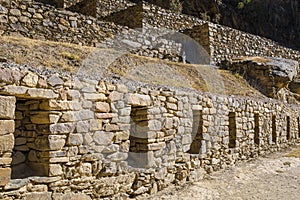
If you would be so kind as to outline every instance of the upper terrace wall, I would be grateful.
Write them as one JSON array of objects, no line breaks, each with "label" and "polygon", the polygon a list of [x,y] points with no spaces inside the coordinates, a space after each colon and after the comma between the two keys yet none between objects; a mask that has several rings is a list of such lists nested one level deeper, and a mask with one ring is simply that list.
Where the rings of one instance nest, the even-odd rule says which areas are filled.
[{"label": "upper terrace wall", "polygon": [[9,35],[20,34],[24,36],[36,39],[43,39],[64,42],[68,42],[85,45],[94,45],[104,40],[104,38],[110,37],[115,34],[123,30],[123,28],[112,23],[108,22],[101,22],[96,20],[95,18],[63,10],[58,10],[51,6],[47,6],[30,0],[28,1],[11,1],[11,5],[4,5],[0,7],[0,35]]},{"label": "upper terrace wall", "polygon": [[208,22],[200,26],[196,26],[192,29],[184,32],[202,45],[208,52],[215,63],[219,63],[220,61],[228,59],[232,59],[241,56],[261,56],[278,57],[300,61],[300,52],[295,50],[290,49],[282,46],[275,42],[266,38],[246,33],[235,29],[230,28]]},{"label": "upper terrace wall", "polygon": [[[101,14],[103,9],[107,10],[106,15],[113,14],[103,19],[115,22],[133,28],[151,27],[175,30],[180,30],[191,29],[184,32],[195,40],[206,49],[214,62],[217,63],[224,59],[230,59],[240,56],[265,56],[280,57],[292,59],[299,61],[299,52],[283,47],[272,41],[261,37],[249,34],[233,29],[210,23],[204,24],[204,21],[185,15],[180,15],[151,4],[146,3],[140,4],[127,8],[131,3],[127,1],[123,1],[116,3],[105,1],[99,1],[97,8]],[[63,10],[58,10],[53,7],[44,5],[30,1],[16,1],[11,1],[11,5],[0,6],[0,35],[7,35],[20,34],[30,38],[43,39],[87,45],[96,46],[107,38],[120,33],[128,28],[108,22],[99,21],[95,18]],[[169,60],[178,61],[182,53],[181,51],[175,52],[173,59],[171,54],[164,55],[163,51],[156,53],[157,49],[152,50],[146,47],[146,51],[136,51],[140,54],[148,56],[154,55],[154,57],[168,57]],[[169,53],[170,48],[165,50]],[[125,9],[118,12],[118,9]],[[124,5],[119,7],[116,5]]]},{"label": "upper terrace wall", "polygon": [[[70,191],[75,191],[94,198],[135,196],[144,193],[152,194],[174,183],[199,180],[205,171],[209,172],[223,168],[236,162],[281,149],[296,142],[299,137],[299,107],[275,101],[250,99],[201,93],[193,90],[174,89],[142,85],[129,88],[121,83],[114,83],[74,77],[67,75],[44,75],[6,64],[0,68],[0,138],[0,192],[0,197],[11,199],[26,197],[33,199],[51,198],[51,195],[58,197]],[[22,181],[14,180],[10,182],[11,168],[18,164],[26,165],[33,170],[40,169],[44,172]]]},{"label": "upper terrace wall", "polygon": [[[142,2],[123,10],[116,12],[111,15],[103,18],[108,21],[112,21],[116,23],[121,23],[121,25],[125,25],[132,28],[138,28],[142,28],[140,24],[144,26],[151,26],[157,28],[161,28],[173,30],[183,30],[203,23],[203,21],[197,18],[191,16],[175,13],[169,10],[164,9],[158,6],[144,2]],[[137,17],[136,19],[130,20],[133,16]],[[139,20],[139,23],[135,22]],[[136,24],[140,25],[137,27]]]}]

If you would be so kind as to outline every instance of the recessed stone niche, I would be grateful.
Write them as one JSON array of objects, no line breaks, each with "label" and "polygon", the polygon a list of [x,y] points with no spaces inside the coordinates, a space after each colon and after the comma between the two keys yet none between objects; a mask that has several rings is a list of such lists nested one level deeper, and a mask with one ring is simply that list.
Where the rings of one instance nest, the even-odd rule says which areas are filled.
[{"label": "recessed stone niche", "polygon": [[12,155],[12,173],[11,175],[12,179],[26,178],[32,176],[47,176],[49,169],[49,155],[48,142],[47,138],[49,134],[49,129],[50,119],[49,112],[41,109],[46,101],[44,100],[17,99],[16,103],[15,118],[15,130],[14,135],[15,139],[15,143]]}]

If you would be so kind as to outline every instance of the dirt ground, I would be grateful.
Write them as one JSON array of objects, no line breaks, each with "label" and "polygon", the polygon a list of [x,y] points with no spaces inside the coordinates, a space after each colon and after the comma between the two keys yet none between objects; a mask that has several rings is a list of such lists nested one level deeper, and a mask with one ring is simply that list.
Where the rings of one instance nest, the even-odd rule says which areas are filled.
[{"label": "dirt ground", "polygon": [[202,181],[187,185],[183,187],[175,187],[162,191],[155,195],[147,198],[153,200],[300,200],[300,160],[299,151],[300,147],[299,146],[284,152],[271,154],[254,160],[238,163],[235,167],[214,173],[210,175]]}]

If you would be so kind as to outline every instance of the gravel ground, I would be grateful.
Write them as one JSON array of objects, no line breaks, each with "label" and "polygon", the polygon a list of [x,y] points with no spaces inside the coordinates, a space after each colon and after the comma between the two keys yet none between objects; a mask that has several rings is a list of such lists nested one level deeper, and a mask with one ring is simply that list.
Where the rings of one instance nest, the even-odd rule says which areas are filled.
[{"label": "gravel ground", "polygon": [[233,167],[224,171],[216,172],[203,180],[180,188],[176,187],[164,190],[157,194],[148,198],[154,200],[225,200],[300,200],[300,158],[292,157],[284,157],[290,152],[280,152],[282,153],[271,154],[265,157],[250,161],[240,163]]}]

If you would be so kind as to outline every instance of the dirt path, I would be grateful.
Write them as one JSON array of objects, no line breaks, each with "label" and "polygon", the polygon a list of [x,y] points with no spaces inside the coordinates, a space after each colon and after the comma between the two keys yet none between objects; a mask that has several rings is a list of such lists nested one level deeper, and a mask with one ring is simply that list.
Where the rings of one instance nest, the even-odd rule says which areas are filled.
[{"label": "dirt path", "polygon": [[251,161],[240,163],[236,166],[221,172],[214,173],[204,180],[181,188],[175,187],[161,192],[153,196],[149,197],[149,199],[156,200],[231,200],[300,200],[300,158],[290,157],[284,157],[290,152],[278,153],[269,155],[263,158],[259,158]]}]

